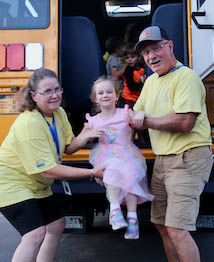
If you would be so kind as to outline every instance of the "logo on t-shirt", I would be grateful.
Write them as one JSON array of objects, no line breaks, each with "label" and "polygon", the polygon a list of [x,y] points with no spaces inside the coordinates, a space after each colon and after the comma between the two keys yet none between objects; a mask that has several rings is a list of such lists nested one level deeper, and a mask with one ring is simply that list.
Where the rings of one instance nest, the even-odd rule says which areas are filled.
[{"label": "logo on t-shirt", "polygon": [[36,163],[36,167],[39,168],[45,165],[45,162],[40,160],[37,160]]},{"label": "logo on t-shirt", "polygon": [[105,131],[105,133],[107,136],[107,142],[111,144],[114,142],[117,136],[116,131],[115,129],[111,127],[107,127]]},{"label": "logo on t-shirt", "polygon": [[168,92],[166,92],[162,95],[161,99],[162,97],[162,102],[168,102],[169,100]]}]

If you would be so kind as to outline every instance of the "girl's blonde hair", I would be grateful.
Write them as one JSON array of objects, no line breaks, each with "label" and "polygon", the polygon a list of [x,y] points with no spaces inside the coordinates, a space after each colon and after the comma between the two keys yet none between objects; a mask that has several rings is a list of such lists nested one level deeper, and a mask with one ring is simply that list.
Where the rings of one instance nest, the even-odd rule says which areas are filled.
[{"label": "girl's blonde hair", "polygon": [[119,84],[118,81],[111,77],[103,75],[104,76],[100,76],[94,83],[92,87],[91,92],[90,98],[92,102],[95,102],[96,96],[96,88],[97,84],[101,83],[102,82],[108,81],[111,82],[115,90],[117,96],[119,96],[120,92],[120,88],[121,89]]},{"label": "girl's blonde hair", "polygon": [[37,108],[37,106],[35,102],[32,98],[31,93],[32,91],[35,92],[39,89],[39,85],[40,81],[46,78],[56,78],[57,80],[57,76],[55,72],[49,69],[45,68],[41,68],[34,71],[34,72],[29,79],[27,84],[25,87],[21,88],[20,92],[17,95],[18,104],[18,108],[19,112],[23,112],[26,110],[32,111],[32,110]]},{"label": "girl's blonde hair", "polygon": [[100,112],[101,111],[99,105],[95,103],[96,97],[96,88],[97,84],[107,81],[111,82],[115,90],[117,96],[119,97],[119,96],[121,92],[120,90],[121,88],[118,82],[118,81],[113,78],[112,77],[103,75],[104,76],[100,76],[94,83],[92,87],[91,92],[90,98],[91,100],[94,104],[94,106],[92,108],[92,114],[95,114]]}]

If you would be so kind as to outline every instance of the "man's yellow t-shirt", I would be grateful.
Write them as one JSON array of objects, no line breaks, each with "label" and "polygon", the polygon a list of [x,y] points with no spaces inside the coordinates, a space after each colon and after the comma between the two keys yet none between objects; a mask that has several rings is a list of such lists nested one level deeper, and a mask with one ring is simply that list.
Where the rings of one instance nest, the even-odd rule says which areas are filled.
[{"label": "man's yellow t-shirt", "polygon": [[[26,111],[20,114],[12,126],[0,149],[0,207],[2,207],[17,203],[32,198],[41,198],[46,197],[52,194],[50,189],[53,179],[47,179],[39,174],[56,166],[59,162],[59,158],[55,144],[47,123],[39,111],[35,109],[32,111]],[[54,114],[60,148],[60,155],[62,156],[66,145],[70,144],[73,134],[71,126],[67,118],[65,111],[60,107]],[[52,126],[52,117],[46,119]]]},{"label": "man's yellow t-shirt", "polygon": [[[148,77],[144,85],[144,87],[134,107],[134,111],[140,111],[142,110],[153,117],[161,117],[171,113],[190,113],[188,112],[198,113],[196,122],[191,132],[185,133],[178,132],[176,133],[149,129],[150,138],[153,151],[157,155],[161,155],[178,154],[190,148],[206,145],[211,145],[211,135],[210,137],[211,130],[207,115],[205,100],[206,92],[203,84],[195,72],[186,66],[182,66],[176,70],[160,77],[155,73]],[[182,63],[177,62],[177,66]]]}]

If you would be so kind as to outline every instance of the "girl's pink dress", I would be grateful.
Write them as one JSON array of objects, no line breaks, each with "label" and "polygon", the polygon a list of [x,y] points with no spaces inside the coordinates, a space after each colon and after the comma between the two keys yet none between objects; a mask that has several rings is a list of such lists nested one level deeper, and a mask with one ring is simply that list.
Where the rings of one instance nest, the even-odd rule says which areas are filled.
[{"label": "girl's pink dress", "polygon": [[128,107],[126,104],[124,108],[117,108],[115,114],[111,119],[105,120],[102,119],[100,114],[91,117],[89,114],[85,114],[89,124],[89,128],[93,129],[96,128],[104,129],[104,135],[99,140],[97,144],[92,148],[89,161],[95,168],[102,166],[106,166],[103,176],[103,183],[111,185],[120,188],[120,203],[124,205],[126,195],[129,193],[133,194],[137,196],[137,203],[140,204],[144,202],[153,200],[153,195],[150,194],[147,183],[146,168],[146,164],[145,159],[138,147],[135,146],[132,141],[132,130],[129,125]]}]

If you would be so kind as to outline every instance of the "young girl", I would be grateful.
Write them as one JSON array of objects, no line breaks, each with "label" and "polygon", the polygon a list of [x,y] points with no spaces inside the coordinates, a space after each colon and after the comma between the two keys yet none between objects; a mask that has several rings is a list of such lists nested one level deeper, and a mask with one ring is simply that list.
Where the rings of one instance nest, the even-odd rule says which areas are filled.
[{"label": "young girl", "polygon": [[[147,201],[151,201],[153,197],[149,192],[147,184],[146,169],[146,165],[145,160],[139,149],[132,143],[132,129],[130,126],[130,120],[133,115],[132,111],[126,104],[124,108],[116,108],[116,103],[119,97],[119,87],[118,82],[112,79],[104,77],[100,77],[95,82],[92,88],[91,100],[97,104],[101,112],[94,116],[86,115],[89,128],[102,130],[104,134],[100,137],[98,142],[92,150],[90,156],[90,163],[96,168],[102,165],[106,166],[103,176],[103,182],[106,188],[107,197],[110,203],[110,211],[109,222],[112,226],[112,230],[116,230],[125,227],[127,227],[125,234],[125,239],[139,239],[139,229],[137,215],[137,205]],[[126,222],[121,211],[121,204],[126,204],[128,212]]]}]

